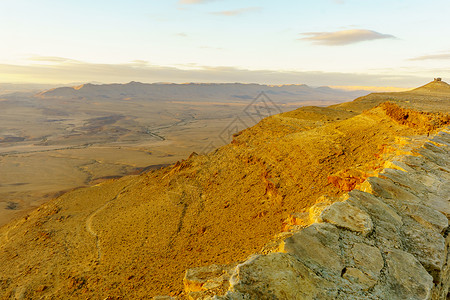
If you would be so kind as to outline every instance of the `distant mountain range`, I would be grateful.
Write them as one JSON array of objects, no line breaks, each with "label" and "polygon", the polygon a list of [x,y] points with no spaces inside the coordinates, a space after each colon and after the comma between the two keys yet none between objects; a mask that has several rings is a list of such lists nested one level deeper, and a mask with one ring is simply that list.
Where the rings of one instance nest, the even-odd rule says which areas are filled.
[{"label": "distant mountain range", "polygon": [[37,93],[37,92],[61,86],[62,85],[48,84],[43,84],[13,83],[0,83],[0,95],[6,95],[16,93]]},{"label": "distant mountain range", "polygon": [[162,83],[156,83],[148,84],[137,82],[132,82],[125,84],[85,84],[80,86],[70,87],[61,87],[44,91],[35,96],[45,99],[83,99],[87,100],[92,99],[139,99],[164,100],[172,100],[183,101],[194,100],[199,101],[224,100],[228,101],[233,100],[239,101],[252,99],[262,92],[274,100],[287,103],[307,100],[334,101],[338,102],[345,101],[368,94],[368,91],[345,91],[324,86],[315,88],[305,85],[268,85],[233,83],[190,83],[184,84]]}]

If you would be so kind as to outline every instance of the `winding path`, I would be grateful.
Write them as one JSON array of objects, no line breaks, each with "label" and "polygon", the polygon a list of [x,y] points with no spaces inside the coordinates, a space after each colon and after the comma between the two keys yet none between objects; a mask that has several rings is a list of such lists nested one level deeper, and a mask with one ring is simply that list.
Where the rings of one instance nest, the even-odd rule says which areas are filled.
[{"label": "winding path", "polygon": [[129,184],[124,187],[117,193],[115,197],[114,197],[92,213],[87,217],[85,224],[86,231],[96,239],[97,258],[97,262],[100,263],[101,255],[102,255],[101,250],[99,237],[97,233],[93,230],[92,225],[93,220],[95,216],[105,209],[124,192],[128,188],[130,184]]}]

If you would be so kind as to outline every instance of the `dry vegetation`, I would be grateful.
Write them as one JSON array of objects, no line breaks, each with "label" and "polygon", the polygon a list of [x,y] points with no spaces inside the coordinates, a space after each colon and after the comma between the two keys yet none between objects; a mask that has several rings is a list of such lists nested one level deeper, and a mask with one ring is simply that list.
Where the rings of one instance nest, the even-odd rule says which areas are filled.
[{"label": "dry vegetation", "polygon": [[[229,140],[228,135],[219,135],[238,115],[245,123],[238,127],[239,130],[256,123],[242,111],[257,94],[258,89],[267,88],[290,91],[289,95],[299,102],[322,105],[336,103],[353,95],[333,90],[317,91],[306,86],[264,87],[257,85],[213,85],[191,84],[184,85],[166,84],[144,84],[134,82],[124,85],[86,85],[73,88],[59,88],[36,94],[28,94],[24,91],[11,94],[4,94],[0,98],[0,226],[23,215],[67,190],[98,183],[105,179],[117,177],[173,163],[186,157],[193,151],[201,153],[224,144],[223,139]],[[291,110],[299,105],[283,95],[279,108],[283,111]],[[5,87],[10,90],[26,88],[22,86]],[[304,101],[307,94],[313,101]],[[319,97],[324,97],[325,101],[315,101]],[[304,95],[295,96],[299,89]]]},{"label": "dry vegetation", "polygon": [[[386,159],[407,150],[409,137],[420,138],[449,123],[449,94],[441,93],[439,84],[436,88],[438,96],[429,92],[393,93],[372,95],[353,102],[326,108],[306,107],[267,118],[256,125],[235,135],[232,142],[206,155],[193,154],[187,159],[165,168],[102,183],[92,187],[72,191],[44,205],[24,218],[0,228],[0,289],[4,298],[37,298],[42,297],[71,298],[127,299],[150,298],[156,295],[183,295],[182,279],[186,269],[204,265],[237,262],[262,249],[266,243],[284,228],[291,213],[305,211],[325,195],[332,199],[355,187],[367,177],[380,169]],[[439,111],[426,109],[434,102],[439,103]],[[424,100],[430,97],[430,103]]]}]

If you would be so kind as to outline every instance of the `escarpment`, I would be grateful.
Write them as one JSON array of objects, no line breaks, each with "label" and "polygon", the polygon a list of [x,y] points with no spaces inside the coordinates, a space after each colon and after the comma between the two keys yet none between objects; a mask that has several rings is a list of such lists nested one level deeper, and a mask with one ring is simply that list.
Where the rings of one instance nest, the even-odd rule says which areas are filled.
[{"label": "escarpment", "polygon": [[291,227],[289,231],[277,237],[270,252],[256,254],[236,266],[220,266],[222,272],[217,272],[218,265],[207,267],[187,271],[184,282],[190,299],[212,299],[448,299],[450,282],[448,221],[450,216],[450,132],[446,130],[430,138],[419,148],[413,150],[411,155],[398,156],[389,161],[386,168],[375,177],[369,177],[358,189],[350,192],[333,204],[324,206],[318,211],[312,208],[302,218],[317,219],[315,223],[305,228]]},{"label": "escarpment", "polygon": [[194,155],[174,165],[139,175],[130,175],[66,193],[23,218],[0,228],[0,298],[143,299],[159,296],[199,299],[211,297],[230,299],[348,299],[356,298],[379,299],[445,299],[448,282],[447,250],[448,246],[448,133],[442,130],[449,125],[450,95],[443,90],[433,95],[434,85],[410,92],[378,94],[333,107],[306,107],[269,117],[250,128],[235,134],[230,144],[204,155]]}]

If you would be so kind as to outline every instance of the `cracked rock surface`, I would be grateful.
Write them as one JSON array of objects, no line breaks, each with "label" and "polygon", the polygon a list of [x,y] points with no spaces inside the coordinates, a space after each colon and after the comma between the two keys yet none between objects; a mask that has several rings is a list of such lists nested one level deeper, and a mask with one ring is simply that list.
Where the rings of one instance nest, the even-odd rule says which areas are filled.
[{"label": "cracked rock surface", "polygon": [[449,239],[448,214],[450,195],[447,191],[449,185],[450,135],[444,130],[418,148],[413,155],[397,157],[390,165],[396,167],[386,169],[377,176],[370,178],[361,186],[363,190],[352,190],[344,201],[331,204],[321,212],[318,222],[296,231],[279,243],[279,247],[271,253],[255,255],[237,266],[232,271],[228,292],[220,294],[198,294],[190,299],[419,299],[449,299]]}]

